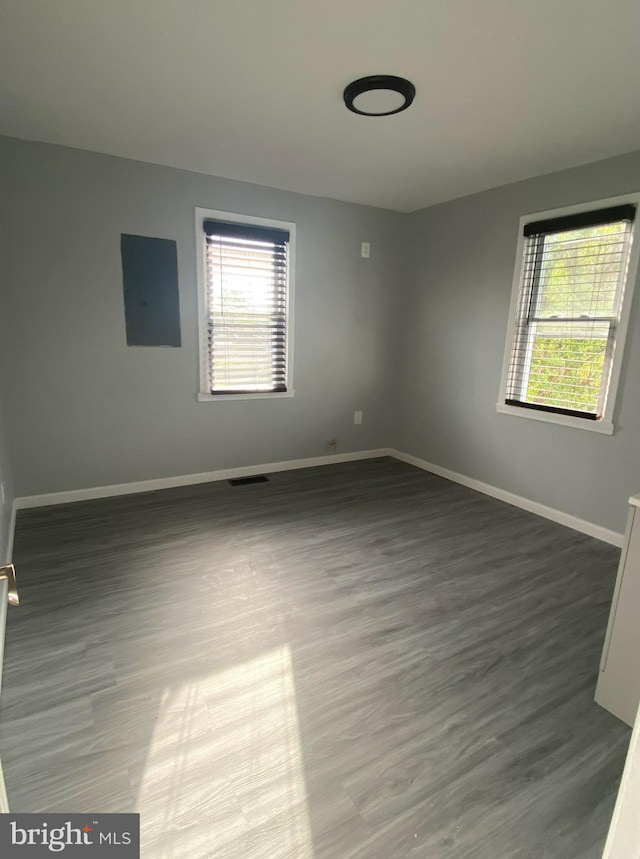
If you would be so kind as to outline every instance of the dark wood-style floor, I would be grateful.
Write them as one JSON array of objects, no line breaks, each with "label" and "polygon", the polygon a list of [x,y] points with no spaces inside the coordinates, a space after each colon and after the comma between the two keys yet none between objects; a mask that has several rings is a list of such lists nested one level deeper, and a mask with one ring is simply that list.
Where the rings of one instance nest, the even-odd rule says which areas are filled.
[{"label": "dark wood-style floor", "polygon": [[382,459],[273,475],[269,483],[236,488],[220,483],[20,512],[15,549],[23,606],[10,612],[0,719],[0,748],[13,811],[141,811],[144,859],[280,859],[400,859],[405,856],[432,859],[599,859],[629,739],[629,730],[592,701],[619,551],[609,546],[394,460]]}]

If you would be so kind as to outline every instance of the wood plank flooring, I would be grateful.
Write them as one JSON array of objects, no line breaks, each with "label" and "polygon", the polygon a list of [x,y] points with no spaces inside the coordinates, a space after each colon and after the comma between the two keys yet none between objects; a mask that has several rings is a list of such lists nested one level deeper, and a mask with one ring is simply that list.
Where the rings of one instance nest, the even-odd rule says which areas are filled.
[{"label": "wood plank flooring", "polygon": [[600,859],[629,738],[629,730],[592,700],[619,551],[609,546],[392,459],[381,459],[272,475],[269,483],[235,488],[219,483],[20,512],[14,549],[23,605],[10,611],[0,714],[0,750],[13,811],[141,811],[144,859],[403,859]]}]

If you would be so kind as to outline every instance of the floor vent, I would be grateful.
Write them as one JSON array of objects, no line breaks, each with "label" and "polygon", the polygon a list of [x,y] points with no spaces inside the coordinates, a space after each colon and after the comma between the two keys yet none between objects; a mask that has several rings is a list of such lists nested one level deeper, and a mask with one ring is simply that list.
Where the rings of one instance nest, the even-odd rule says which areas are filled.
[{"label": "floor vent", "polygon": [[251,476],[231,479],[228,481],[231,486],[241,486],[258,483],[269,482],[269,479],[265,476],[260,475],[256,476]]}]

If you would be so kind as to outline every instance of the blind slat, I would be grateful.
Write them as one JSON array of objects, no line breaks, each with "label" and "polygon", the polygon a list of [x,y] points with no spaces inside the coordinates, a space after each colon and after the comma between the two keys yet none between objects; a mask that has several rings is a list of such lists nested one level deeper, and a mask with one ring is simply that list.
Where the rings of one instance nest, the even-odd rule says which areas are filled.
[{"label": "blind slat", "polygon": [[537,235],[546,235],[554,233],[582,229],[620,222],[632,222],[635,217],[636,209],[635,205],[622,205],[593,211],[583,212],[532,222],[524,226],[524,233],[526,237]]},{"label": "blind slat", "polygon": [[289,232],[286,230],[250,224],[243,224],[207,219],[202,223],[208,243],[215,236],[230,239],[232,243],[235,240],[243,240],[247,242],[268,243],[283,246],[289,241]]}]

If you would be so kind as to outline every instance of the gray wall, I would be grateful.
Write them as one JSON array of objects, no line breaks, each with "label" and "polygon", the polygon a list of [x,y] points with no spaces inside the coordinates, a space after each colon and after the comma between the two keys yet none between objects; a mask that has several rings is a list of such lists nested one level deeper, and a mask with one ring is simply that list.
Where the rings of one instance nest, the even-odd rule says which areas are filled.
[{"label": "gray wall", "polygon": [[[5,181],[2,203],[10,214],[4,276],[6,323],[0,345],[2,362],[13,361],[7,389],[18,496],[212,470],[331,453],[325,442],[335,434],[339,440],[338,453],[387,445],[394,416],[385,397],[392,373],[387,334],[395,299],[387,286],[392,282],[402,216],[379,209],[341,203],[67,148],[0,138],[0,171]],[[293,399],[200,403],[194,400],[198,385],[194,208],[198,206],[292,221],[297,224],[294,370],[296,394]],[[183,348],[129,348],[125,339],[119,235],[123,232],[177,240]],[[371,260],[360,259],[360,242],[371,241]],[[353,410],[364,410],[364,424],[353,426]]]},{"label": "gray wall", "polygon": [[520,216],[527,214],[640,190],[640,152],[632,154],[507,186],[416,212],[409,217],[406,233],[409,275],[400,330],[404,349],[399,361],[400,407],[394,445],[403,451],[617,531],[624,531],[627,497],[640,491],[640,291],[635,297],[615,415],[616,435],[610,436],[496,413]]},{"label": "gray wall", "polygon": [[[14,495],[14,487],[12,461],[9,449],[8,426],[5,393],[5,389],[12,366],[11,356],[3,353],[0,357],[0,566],[10,561],[12,510]],[[6,178],[0,169],[0,266],[7,257],[8,249],[6,239],[10,221],[9,208],[3,205]],[[5,305],[7,294],[7,286],[6,273],[0,269],[0,345],[8,333],[8,318]]]},{"label": "gray wall", "polygon": [[0,485],[2,489],[0,493],[0,566],[11,560],[10,555],[11,534],[10,529],[12,517],[12,508],[14,495],[12,469],[8,446],[5,417],[0,398]]}]

